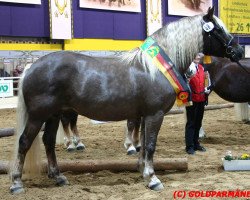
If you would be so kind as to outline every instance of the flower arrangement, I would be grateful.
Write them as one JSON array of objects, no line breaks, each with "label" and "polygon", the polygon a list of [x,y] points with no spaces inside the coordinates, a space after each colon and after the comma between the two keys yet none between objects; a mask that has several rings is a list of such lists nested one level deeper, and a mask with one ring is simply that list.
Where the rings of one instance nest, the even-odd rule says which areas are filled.
[{"label": "flower arrangement", "polygon": [[222,158],[224,169],[227,171],[231,171],[246,170],[250,170],[250,156],[247,154],[243,154],[240,156],[233,156],[231,151],[227,151],[225,156]]},{"label": "flower arrangement", "polygon": [[249,155],[245,153],[240,156],[233,156],[231,151],[227,151],[225,156],[224,159],[229,161],[234,160],[250,160],[250,156]]}]

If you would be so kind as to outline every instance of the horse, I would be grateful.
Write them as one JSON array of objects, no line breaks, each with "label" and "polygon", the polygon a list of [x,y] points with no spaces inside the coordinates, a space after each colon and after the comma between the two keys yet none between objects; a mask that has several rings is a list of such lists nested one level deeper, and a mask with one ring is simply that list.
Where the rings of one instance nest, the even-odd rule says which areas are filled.
[{"label": "horse", "polygon": [[196,10],[200,9],[200,4],[203,3],[201,0],[181,0],[182,3],[187,7],[191,9]]},{"label": "horse", "polygon": [[[118,0],[118,7],[120,7],[122,5],[120,4],[125,5],[125,0]],[[116,2],[116,0],[109,0],[109,6],[113,5],[112,4],[112,2]]]},{"label": "horse", "polygon": [[212,57],[212,63],[207,66],[209,72],[212,85],[215,92],[217,94],[222,98],[228,101],[235,103],[236,114],[238,118],[244,121],[249,121],[249,114],[248,103],[245,103],[250,101],[250,95],[249,91],[250,85],[250,59],[244,59],[240,62],[242,66],[241,68],[236,64],[227,59]]},{"label": "horse", "polygon": [[[210,75],[211,87],[214,92],[223,99],[235,103],[235,107],[237,118],[243,121],[249,121],[249,114],[248,103],[244,103],[250,101],[250,94],[248,91],[250,87],[250,59],[241,59],[241,66],[234,62],[231,62],[229,59],[216,57],[211,57],[211,63],[204,65],[208,71]],[[199,137],[202,138],[206,135],[203,129],[200,132]]]},{"label": "horse", "polygon": [[[77,127],[77,121],[78,115],[76,112],[72,111],[64,111],[62,114],[61,119],[62,125],[64,132],[64,140],[67,151],[71,152],[72,151],[76,149],[77,150],[84,150],[85,148],[85,146],[81,141]],[[69,125],[73,135],[71,139],[70,134]]]},{"label": "horse", "polygon": [[[156,191],[165,188],[154,172],[153,159],[158,135],[164,116],[172,107],[176,99],[176,92],[170,83],[160,71],[146,53],[140,47],[128,52],[120,52],[120,55],[115,55],[111,57],[92,57],[74,52],[66,51],[55,52],[44,56],[38,59],[25,74],[20,81],[18,104],[17,151],[10,172],[12,183],[9,191],[13,194],[24,192],[22,178],[24,163],[27,163],[27,152],[35,154],[37,135],[42,126],[45,122],[45,130],[42,137],[48,162],[48,177],[54,179],[57,185],[62,186],[69,183],[66,177],[59,171],[55,151],[56,134],[61,115],[65,111],[74,111],[83,116],[100,121],[117,121],[141,118],[141,148],[138,163],[139,169],[147,183],[148,188]],[[181,19],[166,25],[151,35],[151,40],[157,42],[159,46],[171,59],[176,65],[176,70],[183,75],[195,55],[199,52],[221,57],[227,57],[236,61],[241,60],[243,53],[243,49],[232,37],[221,20],[214,16],[214,8],[209,8],[207,13]],[[31,157],[41,159],[40,155]],[[28,163],[39,163],[37,160]]]},{"label": "horse", "polygon": [[[119,7],[122,5],[120,4],[125,5],[125,0],[118,0],[118,8]],[[108,0],[109,6],[111,6],[113,2],[116,2],[117,0]],[[99,0],[100,4],[103,3],[105,3],[106,0]],[[94,1],[95,1],[96,0],[94,0]]]},{"label": "horse", "polygon": [[222,98],[226,100],[231,102],[240,103],[249,102],[250,100],[250,95],[249,91],[250,85],[250,59],[242,59],[240,62],[242,66],[241,68],[237,63],[233,62],[232,62],[228,59],[224,58],[212,57],[212,62],[206,66],[207,69],[210,75],[210,77],[211,83],[213,87],[213,91],[217,94]]}]

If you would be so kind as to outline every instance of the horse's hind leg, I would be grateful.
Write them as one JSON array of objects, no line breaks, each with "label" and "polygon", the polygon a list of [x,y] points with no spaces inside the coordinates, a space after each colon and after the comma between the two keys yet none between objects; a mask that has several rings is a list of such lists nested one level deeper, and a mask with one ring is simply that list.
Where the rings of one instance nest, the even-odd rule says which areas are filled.
[{"label": "horse's hind leg", "polygon": [[141,117],[139,120],[138,118],[135,122],[135,126],[132,137],[134,146],[136,147],[136,151],[139,152],[141,147],[140,137],[139,133],[141,121]]},{"label": "horse's hind leg", "polygon": [[54,116],[52,117],[46,121],[45,125],[45,129],[43,137],[43,141],[45,146],[46,153],[48,161],[48,177],[51,178],[55,178],[57,185],[61,186],[67,184],[68,184],[68,182],[65,176],[61,174],[60,173],[57,162],[55,152],[56,135],[59,124],[59,122],[60,118],[58,116]]},{"label": "horse's hind leg", "polygon": [[158,133],[160,129],[163,120],[164,114],[164,113],[160,111],[155,114],[151,116],[147,116],[143,118],[142,125],[142,130],[141,139],[142,147],[140,152],[139,163],[141,171],[143,174],[144,179],[149,179],[149,182],[148,187],[153,190],[159,190],[163,189],[163,185],[160,180],[156,177],[154,170],[153,163],[153,157],[155,150],[157,139]]},{"label": "horse's hind leg", "polygon": [[129,155],[136,154],[140,149],[139,134],[139,130],[141,121],[140,117],[139,119],[131,120],[127,120],[127,128],[124,145],[127,150],[127,154]]},{"label": "horse's hind leg", "polygon": [[71,129],[73,133],[73,141],[76,146],[76,149],[79,150],[84,150],[85,148],[85,146],[81,141],[77,127],[77,122],[78,114],[75,112],[73,112],[69,115],[71,115],[70,118],[71,119],[70,122]]},{"label": "horse's hind leg", "polygon": [[23,185],[21,180],[24,163],[26,155],[32,144],[39,132],[43,123],[42,121],[36,121],[29,119],[26,124],[25,128],[19,139],[18,151],[17,154],[15,162],[12,167],[10,175],[13,183],[11,187],[10,188],[10,192],[13,194],[17,194],[23,192],[24,192]]}]

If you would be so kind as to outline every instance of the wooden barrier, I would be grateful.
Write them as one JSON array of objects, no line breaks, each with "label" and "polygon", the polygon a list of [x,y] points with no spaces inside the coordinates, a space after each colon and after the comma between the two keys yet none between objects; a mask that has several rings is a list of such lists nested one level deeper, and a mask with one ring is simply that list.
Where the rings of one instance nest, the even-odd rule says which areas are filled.
[{"label": "wooden barrier", "polygon": [[[79,160],[73,161],[71,160],[58,162],[58,165],[61,172],[70,171],[79,173],[90,172],[96,172],[104,170],[109,170],[113,172],[130,171],[138,171],[138,159],[133,159],[127,158],[129,159],[117,160]],[[154,165],[155,171],[176,170],[182,171],[186,171],[188,168],[187,158],[160,158],[162,159],[157,159],[154,161]],[[9,165],[7,161],[0,161],[0,172],[1,174],[8,173],[9,169]],[[47,162],[43,162],[42,165],[42,172],[47,172]]]},{"label": "wooden barrier", "polygon": [[2,128],[4,129],[0,129],[0,138],[3,137],[13,136],[15,132],[15,129],[13,128]]},{"label": "wooden barrier", "polygon": [[[205,110],[212,110],[226,108],[230,108],[234,107],[234,104],[232,103],[228,103],[226,104],[221,104],[211,105],[205,106]],[[172,114],[179,114],[183,113],[185,108],[181,108],[177,109],[171,109],[167,114],[167,115]]]}]

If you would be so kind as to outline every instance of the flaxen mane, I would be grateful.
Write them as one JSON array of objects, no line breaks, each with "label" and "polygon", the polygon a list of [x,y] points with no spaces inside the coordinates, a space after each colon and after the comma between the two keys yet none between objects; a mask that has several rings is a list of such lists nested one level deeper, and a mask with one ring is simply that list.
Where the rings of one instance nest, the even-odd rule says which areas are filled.
[{"label": "flaxen mane", "polygon": [[[189,65],[197,53],[202,51],[203,49],[202,25],[201,23],[203,15],[199,15],[198,17],[196,16],[184,18],[178,21],[170,23],[157,31],[150,36],[155,40],[156,40],[161,47],[171,59],[178,69],[182,74]],[[141,63],[145,70],[148,70],[150,74],[152,79],[154,79],[155,75],[158,70],[155,66],[139,48],[122,54],[120,58],[123,62],[127,62],[130,66],[136,58]]]},{"label": "flaxen mane", "polygon": [[157,40],[159,44],[165,51],[179,70],[180,72],[184,72],[184,71],[190,64],[198,52],[202,52],[203,48],[202,25],[201,23],[203,15],[195,16],[186,18],[182,18],[181,20],[171,23],[167,25],[153,34],[152,37]]}]

